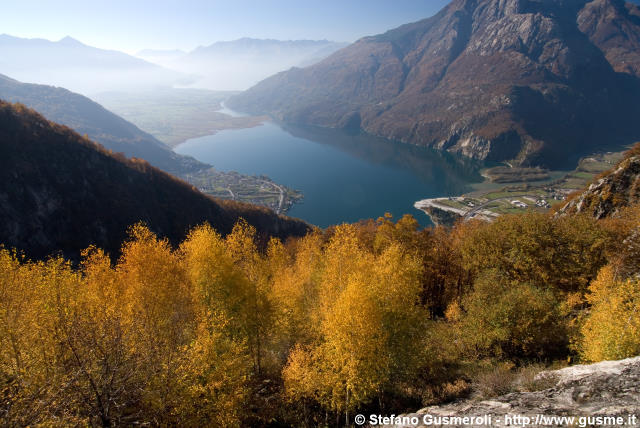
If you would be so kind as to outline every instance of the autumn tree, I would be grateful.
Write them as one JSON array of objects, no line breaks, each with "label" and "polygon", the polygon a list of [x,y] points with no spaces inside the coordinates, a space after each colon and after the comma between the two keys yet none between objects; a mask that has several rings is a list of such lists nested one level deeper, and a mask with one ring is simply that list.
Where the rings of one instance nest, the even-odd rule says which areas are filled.
[{"label": "autumn tree", "polygon": [[502,358],[528,358],[547,359],[564,355],[568,340],[560,303],[552,291],[531,283],[523,283],[514,281],[498,270],[490,270],[484,272],[480,278],[475,282],[473,291],[462,299],[464,314],[460,315],[462,338],[472,350],[473,356],[494,356]]},{"label": "autumn tree", "polygon": [[319,288],[320,278],[324,264],[322,249],[323,238],[320,233],[312,233],[296,242],[291,249],[287,249],[283,244],[275,240],[270,243],[268,250],[269,265],[271,270],[272,285],[271,296],[274,307],[274,327],[277,333],[277,343],[274,350],[283,365],[289,354],[296,344],[308,345],[318,339],[320,332]]},{"label": "autumn tree", "polygon": [[[337,413],[344,412],[347,419],[349,412],[390,390],[395,383],[414,375],[423,363],[426,313],[419,303],[421,268],[420,260],[396,243],[389,243],[381,253],[376,254],[360,242],[355,226],[344,225],[337,227],[322,253],[324,259],[319,277],[319,290],[320,336],[316,342],[293,350],[283,374],[288,393],[291,397],[316,399],[324,407]],[[316,383],[309,384],[305,379],[318,379]]]},{"label": "autumn tree", "polygon": [[607,235],[595,220],[582,215],[556,219],[546,214],[529,213],[521,215],[500,216],[492,224],[470,227],[464,227],[468,233],[460,239],[459,247],[463,265],[476,276],[486,269],[497,269],[510,279],[521,283],[534,282],[565,291],[585,291],[590,281],[596,276],[598,269],[606,263],[606,253]]},{"label": "autumn tree", "polygon": [[580,349],[581,356],[588,361],[614,360],[640,355],[640,289],[640,282],[636,277],[630,278],[622,278],[617,274],[612,266],[607,266],[600,271],[596,280],[590,285],[587,299],[591,307],[581,329],[582,338]]}]

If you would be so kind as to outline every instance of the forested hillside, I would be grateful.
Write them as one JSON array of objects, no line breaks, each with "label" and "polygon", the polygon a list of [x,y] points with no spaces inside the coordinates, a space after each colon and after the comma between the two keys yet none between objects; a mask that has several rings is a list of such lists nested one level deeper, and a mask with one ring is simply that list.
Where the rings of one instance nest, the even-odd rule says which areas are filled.
[{"label": "forested hillside", "polygon": [[[241,221],[225,238],[208,225],[197,227],[175,248],[143,226],[133,227],[115,264],[96,247],[88,248],[76,269],[60,259],[28,264],[6,250],[0,252],[0,394],[0,416],[10,427],[43,424],[117,426],[143,424],[170,426],[336,426],[352,422],[354,413],[396,413],[477,393],[485,397],[504,392],[506,378],[522,376],[518,387],[530,390],[545,387],[531,375],[541,363],[614,359],[640,354],[640,283],[638,279],[640,206],[631,206],[604,221],[580,214],[561,216],[534,214],[504,216],[491,223],[472,221],[447,227],[421,229],[409,215],[395,222],[390,217],[333,227],[282,243],[278,238],[261,247],[254,228]],[[14,110],[4,105],[5,116]]]},{"label": "forested hillside", "polygon": [[301,221],[278,216],[268,209],[234,202],[217,200],[204,195],[188,184],[152,166],[146,161],[114,153],[65,127],[48,121],[36,112],[18,104],[13,105],[0,101],[0,243],[24,251],[28,257],[40,258],[59,251],[68,256],[76,258],[81,250],[90,245],[97,245],[115,256],[126,235],[127,228],[138,222],[145,222],[155,233],[176,243],[181,241],[192,227],[205,222],[212,224],[223,234],[229,233],[241,216],[257,228],[261,235],[285,238],[290,235],[304,235],[310,227]]}]

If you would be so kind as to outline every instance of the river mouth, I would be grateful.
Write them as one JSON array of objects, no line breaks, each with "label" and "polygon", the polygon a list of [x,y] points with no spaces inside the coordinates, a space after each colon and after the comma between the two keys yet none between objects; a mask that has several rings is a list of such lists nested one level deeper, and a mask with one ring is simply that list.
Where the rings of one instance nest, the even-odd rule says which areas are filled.
[{"label": "river mouth", "polygon": [[321,227],[383,216],[387,211],[397,218],[411,213],[423,227],[432,224],[427,215],[413,206],[420,199],[459,195],[472,189],[472,184],[482,182],[483,178],[479,172],[483,165],[478,162],[429,149],[395,142],[365,134],[332,129],[267,122],[260,126],[246,129],[220,131],[213,135],[191,139],[175,148],[177,153],[191,156],[222,171],[235,171],[243,174],[268,176],[275,182],[303,192],[304,200],[294,205],[287,214]]}]

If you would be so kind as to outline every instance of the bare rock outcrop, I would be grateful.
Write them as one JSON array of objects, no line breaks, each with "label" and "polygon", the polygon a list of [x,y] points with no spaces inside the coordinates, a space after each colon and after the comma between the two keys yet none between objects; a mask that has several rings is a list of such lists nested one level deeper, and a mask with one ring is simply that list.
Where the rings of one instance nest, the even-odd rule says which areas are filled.
[{"label": "bare rock outcrop", "polygon": [[640,155],[625,157],[613,170],[593,183],[582,193],[570,201],[559,211],[559,215],[579,213],[587,213],[598,219],[613,216],[622,208],[640,202]]},{"label": "bare rock outcrop", "polygon": [[[462,427],[491,426],[495,427],[512,426],[633,426],[640,426],[640,356],[618,361],[607,361],[589,365],[578,365],[554,371],[541,373],[537,376],[553,377],[555,385],[543,391],[510,393],[491,400],[479,401],[466,400],[447,405],[428,407],[420,410],[416,413],[402,416],[419,420],[419,424],[403,423],[387,426],[404,427],[445,426]],[[476,422],[466,424],[455,422],[454,417],[467,418]],[[455,423],[445,425],[445,421]]]}]

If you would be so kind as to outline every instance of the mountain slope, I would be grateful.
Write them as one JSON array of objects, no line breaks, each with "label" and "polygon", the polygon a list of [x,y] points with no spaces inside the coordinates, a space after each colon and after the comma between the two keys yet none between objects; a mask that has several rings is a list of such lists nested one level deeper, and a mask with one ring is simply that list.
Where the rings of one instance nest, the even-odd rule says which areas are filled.
[{"label": "mountain slope", "polygon": [[40,115],[19,104],[13,105],[0,101],[0,243],[23,250],[30,257],[41,258],[59,250],[69,257],[77,257],[78,252],[92,243],[116,255],[129,226],[139,221],[145,221],[154,232],[175,242],[180,241],[191,227],[207,221],[224,234],[228,233],[239,218],[243,217],[264,236],[271,235],[282,237],[305,234],[309,227],[301,221],[276,215],[268,209],[233,202],[216,200],[202,194],[189,185],[139,160],[128,160],[122,156],[110,153],[96,143],[80,136],[68,128],[48,121]]},{"label": "mountain slope", "polygon": [[573,198],[559,211],[562,214],[586,213],[598,219],[613,216],[623,208],[640,202],[640,144],[629,151],[624,158],[611,170],[603,174],[583,192]]},{"label": "mountain slope", "polygon": [[364,38],[311,67],[292,70],[275,75],[228,101],[230,108],[255,113],[268,113],[281,120],[333,127],[359,127],[372,134],[411,143],[430,146],[480,159],[501,161],[515,159],[517,163],[557,166],[566,164],[568,157],[612,136],[624,141],[640,136],[640,127],[633,118],[639,116],[640,76],[637,65],[640,61],[638,8],[621,0],[592,0],[585,5],[584,0],[455,0],[433,17],[397,28],[380,35]]},{"label": "mountain slope", "polygon": [[121,52],[96,48],[84,44],[70,37],[66,37],[57,42],[41,39],[26,39],[3,34],[0,37],[0,73],[7,74],[21,81],[59,86],[67,88],[79,93],[88,94],[111,90],[128,90],[161,85],[172,85],[178,82],[185,82],[189,79],[180,73],[166,69]]},{"label": "mountain slope", "polygon": [[192,158],[176,154],[168,147],[149,134],[141,130],[131,123],[112,113],[90,99],[62,88],[20,82],[0,74],[0,99],[11,102],[19,102],[41,113],[48,119],[72,128],[81,135],[85,134],[105,147],[115,152],[122,152],[128,157],[132,156],[144,159],[157,167],[174,174],[191,172],[210,167]]}]

